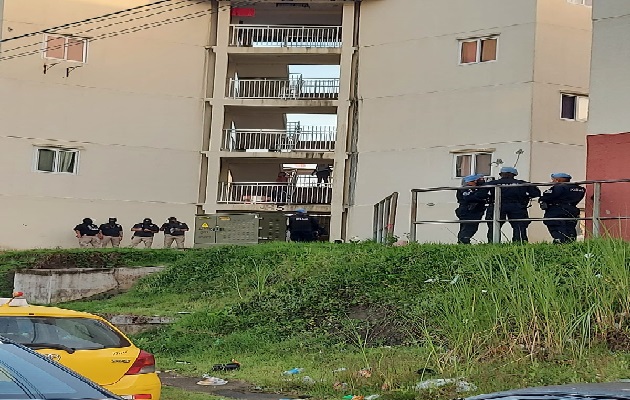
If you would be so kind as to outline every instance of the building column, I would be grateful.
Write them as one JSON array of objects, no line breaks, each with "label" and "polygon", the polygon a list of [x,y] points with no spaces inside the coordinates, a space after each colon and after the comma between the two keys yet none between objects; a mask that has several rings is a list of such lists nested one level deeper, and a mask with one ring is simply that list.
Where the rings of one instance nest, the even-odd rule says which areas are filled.
[{"label": "building column", "polygon": [[228,49],[231,14],[229,1],[219,1],[219,11],[217,17],[217,44],[212,48],[215,60],[213,82],[212,98],[208,100],[211,106],[210,117],[210,129],[209,148],[206,153],[208,165],[207,170],[206,201],[204,207],[205,213],[211,213],[216,211],[216,205],[218,193],[218,181],[220,177],[221,161],[221,147],[223,134],[225,123],[225,104],[228,74]]},{"label": "building column", "polygon": [[349,136],[349,114],[351,102],[353,76],[352,72],[353,56],[356,50],[354,46],[355,16],[355,7],[353,3],[343,5],[342,36],[342,47],[340,67],[340,81],[339,98],[337,112],[337,136],[335,145],[334,168],[334,177],[332,191],[330,240],[342,239],[342,233],[343,215],[346,210],[344,202],[347,150],[347,140]]},{"label": "building column", "polygon": [[[4,0],[0,0],[0,39],[4,38],[3,37],[3,22],[4,4]],[[0,50],[1,52],[2,45],[1,41],[0,44]]]}]

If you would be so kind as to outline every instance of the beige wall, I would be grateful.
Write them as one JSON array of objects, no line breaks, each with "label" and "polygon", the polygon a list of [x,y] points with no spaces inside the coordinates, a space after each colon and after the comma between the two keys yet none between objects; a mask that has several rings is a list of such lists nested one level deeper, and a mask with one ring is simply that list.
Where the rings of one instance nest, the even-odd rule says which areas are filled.
[{"label": "beige wall", "polygon": [[[1,158],[3,186],[0,190],[0,208],[20,210],[9,216],[8,227],[0,236],[0,248],[75,246],[72,227],[88,215],[101,224],[109,216],[117,216],[127,229],[147,215],[159,223],[172,214],[184,221],[192,222],[198,195],[200,155],[203,127],[204,67],[210,17],[199,18],[122,36],[92,41],[89,46],[88,63],[65,76],[67,64],[63,62],[51,68],[45,76],[42,72],[44,61],[39,54],[0,62],[0,93],[10,93],[0,97],[0,148],[11,157]],[[80,0],[57,2],[42,0],[5,0],[5,32],[10,27],[12,36],[148,3],[148,0],[107,1],[103,0]],[[77,176],[34,172],[34,147],[42,145],[79,148],[80,156]],[[85,34],[91,37],[202,10],[201,4]],[[3,51],[41,41],[39,36],[5,44]],[[67,29],[63,33],[81,35],[81,31],[106,25],[98,23]],[[145,14],[136,14],[131,17],[115,19],[120,21]]]},{"label": "beige wall", "polygon": [[591,114],[588,126],[588,134],[610,134],[626,132],[630,132],[630,120],[628,116],[628,104],[630,100],[630,77],[627,71],[630,60],[630,43],[627,39],[630,31],[630,2],[622,0],[607,0],[595,2],[593,11],[594,15],[594,25],[591,79]]}]

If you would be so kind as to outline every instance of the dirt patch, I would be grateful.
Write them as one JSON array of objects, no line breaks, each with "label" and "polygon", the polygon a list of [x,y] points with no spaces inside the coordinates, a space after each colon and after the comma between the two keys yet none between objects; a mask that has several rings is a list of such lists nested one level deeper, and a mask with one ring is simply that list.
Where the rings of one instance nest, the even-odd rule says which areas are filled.
[{"label": "dirt patch", "polygon": [[182,389],[187,391],[204,393],[236,399],[255,400],[277,400],[281,398],[293,398],[289,396],[279,393],[266,393],[255,390],[254,386],[242,381],[234,380],[228,380],[227,385],[217,386],[203,386],[195,384],[202,378],[187,377],[171,372],[162,372],[159,375],[163,385]]},{"label": "dirt patch", "polygon": [[32,267],[34,269],[61,269],[84,268],[110,268],[123,266],[121,264],[119,253],[110,253],[86,252],[84,253],[71,254],[69,253],[55,253],[49,254],[37,261]]},{"label": "dirt patch", "polygon": [[630,334],[623,330],[612,330],[607,332],[605,338],[606,344],[609,349],[613,351],[630,351]]},{"label": "dirt patch", "polygon": [[[396,310],[392,307],[380,305],[359,305],[351,307],[348,311],[348,318],[354,321],[351,327],[336,324],[337,333],[346,336],[350,333],[352,338],[358,335],[365,340],[368,347],[377,346],[390,345],[389,346],[406,344],[410,340],[413,329],[406,323],[404,319],[399,318]],[[353,332],[348,332],[349,328]]]}]

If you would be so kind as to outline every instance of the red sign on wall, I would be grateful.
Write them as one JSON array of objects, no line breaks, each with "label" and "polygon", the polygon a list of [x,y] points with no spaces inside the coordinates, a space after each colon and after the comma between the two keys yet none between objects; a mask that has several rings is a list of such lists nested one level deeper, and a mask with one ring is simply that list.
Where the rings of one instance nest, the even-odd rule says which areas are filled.
[{"label": "red sign on wall", "polygon": [[232,16],[243,17],[254,17],[255,15],[255,9],[253,8],[243,8],[235,7],[231,9],[231,14]]}]

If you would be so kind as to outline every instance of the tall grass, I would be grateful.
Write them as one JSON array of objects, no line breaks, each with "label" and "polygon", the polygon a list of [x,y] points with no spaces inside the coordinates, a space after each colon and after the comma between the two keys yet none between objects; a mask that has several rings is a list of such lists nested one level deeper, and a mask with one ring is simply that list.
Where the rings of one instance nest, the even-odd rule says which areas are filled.
[{"label": "tall grass", "polygon": [[438,339],[460,356],[470,360],[506,353],[524,354],[530,357],[544,357],[568,352],[578,357],[595,344],[603,342],[611,334],[625,330],[630,313],[630,276],[627,244],[619,241],[607,240],[589,242],[583,247],[573,247],[582,254],[567,263],[550,262],[537,254],[537,247],[523,246],[508,256],[477,257],[476,270],[451,285],[445,285],[443,294],[438,297],[437,314],[430,337]]}]

